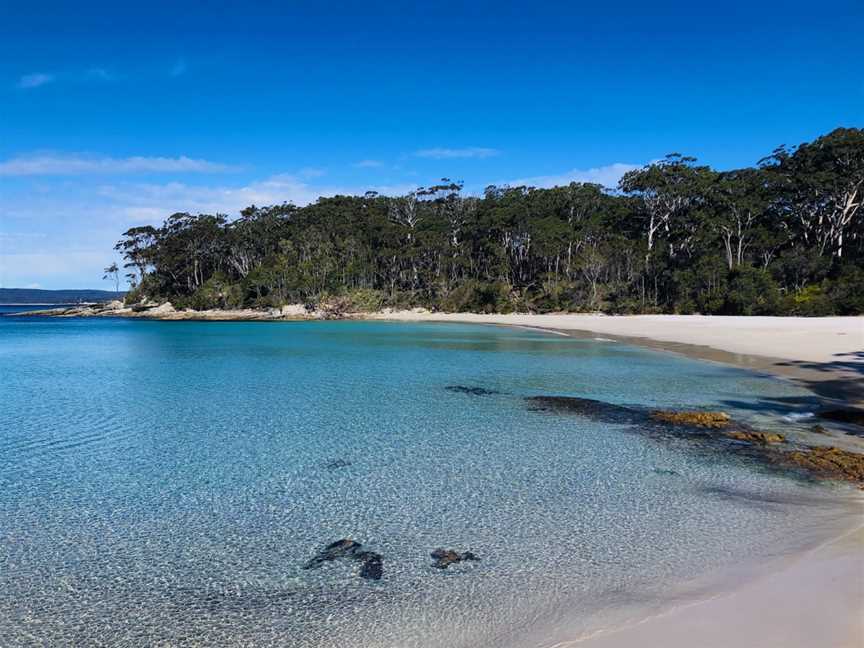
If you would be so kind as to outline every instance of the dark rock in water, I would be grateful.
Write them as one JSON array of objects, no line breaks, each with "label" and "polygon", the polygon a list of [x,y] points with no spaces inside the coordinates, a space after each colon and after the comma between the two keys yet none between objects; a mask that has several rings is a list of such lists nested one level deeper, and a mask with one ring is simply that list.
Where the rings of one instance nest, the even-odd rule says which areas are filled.
[{"label": "dark rock in water", "polygon": [[360,551],[362,544],[350,539],[341,539],[328,545],[320,552],[304,565],[304,569],[309,569],[317,567],[324,563],[348,556],[352,556]]},{"label": "dark rock in water", "polygon": [[826,428],[821,425],[818,424],[811,426],[810,431],[817,434],[828,434],[828,432]]},{"label": "dark rock in water", "polygon": [[437,548],[429,554],[436,562],[432,565],[436,568],[445,569],[450,565],[464,561],[479,561],[480,559],[473,553],[469,551],[461,553],[451,550],[441,548]]},{"label": "dark rock in water", "polygon": [[374,580],[380,580],[383,574],[383,557],[377,552],[361,550],[362,544],[350,539],[341,539],[330,544],[305,564],[303,569],[311,569],[319,566],[324,563],[344,558],[350,558],[362,562],[360,576],[365,579]]},{"label": "dark rock in water", "polygon": [[656,468],[652,470],[655,474],[667,476],[680,476],[679,472],[669,469],[664,469]]},{"label": "dark rock in water", "polygon": [[489,390],[484,388],[460,385],[451,385],[444,388],[449,391],[477,396],[482,396],[500,394],[500,392],[495,390]]},{"label": "dark rock in water", "polygon": [[339,459],[330,461],[324,464],[324,468],[330,471],[336,470],[347,467],[353,465],[350,461]]},{"label": "dark rock in water", "polygon": [[383,574],[383,558],[379,553],[370,551],[363,551],[353,555],[353,558],[362,561],[360,576],[365,579],[372,580],[380,580]]},{"label": "dark rock in water", "polygon": [[586,398],[558,396],[537,396],[525,398],[535,411],[548,411],[566,413],[578,415],[600,422],[617,423],[629,423],[640,422],[646,418],[645,414],[631,408]]},{"label": "dark rock in water", "polygon": [[836,409],[819,412],[819,417],[826,419],[845,423],[849,423],[860,426],[864,426],[864,410],[850,408],[846,409]]}]

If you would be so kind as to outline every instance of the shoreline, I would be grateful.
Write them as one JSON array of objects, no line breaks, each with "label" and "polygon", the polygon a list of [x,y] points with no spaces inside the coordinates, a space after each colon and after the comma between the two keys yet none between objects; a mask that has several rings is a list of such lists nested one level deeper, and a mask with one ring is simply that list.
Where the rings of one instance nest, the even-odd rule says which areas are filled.
[{"label": "shoreline", "polygon": [[166,321],[230,321],[283,322],[332,320],[367,320],[371,321],[464,323],[519,327],[557,333],[565,336],[592,339],[600,336],[612,341],[679,354],[690,358],[729,365],[790,380],[816,394],[826,406],[864,408],[864,316],[810,318],[751,316],[556,314],[493,314],[432,312],[421,308],[411,310],[332,314],[307,310],[301,305],[284,306],[280,309],[176,310],[169,302],[138,311],[115,302],[109,307],[89,306],[56,308],[16,313],[15,316],[69,317],[114,317]]},{"label": "shoreline", "polygon": [[[741,578],[724,580],[719,573],[700,590],[684,592],[662,609],[654,608],[628,624],[578,638],[569,637],[555,643],[529,643],[535,648],[622,648],[637,645],[690,648],[694,637],[710,636],[715,643],[697,643],[706,648],[721,648],[726,646],[804,648],[817,645],[829,648],[853,648],[864,644],[864,628],[852,625],[859,612],[864,612],[864,527],[850,531],[853,522],[862,520],[862,498],[844,533],[826,538],[821,544],[780,555]],[[864,351],[858,361],[848,346],[864,347],[864,318],[821,318],[801,321],[797,318],[728,318],[688,316],[506,315],[452,314],[411,311],[351,315],[340,319],[404,322],[458,323],[508,326],[588,339],[601,338],[762,372],[797,382],[834,405],[864,404]],[[138,311],[110,312],[58,316],[65,317],[119,317],[172,321],[300,321],[326,319],[318,315],[278,311]],[[841,335],[821,340],[814,351],[791,343],[780,328],[800,338],[795,326],[801,325],[805,339],[827,323]],[[711,325],[708,338],[726,335],[729,339],[725,349],[713,339],[705,340],[684,325],[687,321]],[[734,343],[739,335],[751,336],[748,344],[764,347],[771,355],[743,353]],[[836,353],[848,353],[852,361],[831,362]],[[628,327],[642,327],[641,335],[627,334]],[[854,394],[860,389],[854,401],[843,394]]]},{"label": "shoreline", "polygon": [[[816,546],[781,556],[749,577],[724,586],[716,580],[702,592],[685,594],[680,602],[621,626],[582,637],[542,644],[542,648],[627,648],[638,645],[671,648],[725,648],[731,644],[747,648],[862,648],[864,642],[864,497],[847,519],[851,524],[839,534],[832,534]],[[817,395],[824,405],[862,407],[864,400],[864,318],[825,318],[856,348],[845,352],[846,340],[830,343],[815,351],[789,345],[777,353],[778,341],[770,338],[771,325],[794,326],[800,318],[727,318],[688,316],[701,324],[709,323],[722,330],[732,319],[738,326],[724,332],[731,335],[742,328],[771,354],[743,353],[733,345],[693,344],[695,336],[671,325],[681,322],[681,316],[487,315],[406,312],[367,315],[370,320],[471,323],[515,327],[586,339],[604,339],[764,373],[796,383]],[[670,326],[655,338],[650,329],[639,335],[621,333],[643,318]],[[768,327],[746,329],[753,320]],[[811,324],[820,320],[805,320],[802,324]]]},{"label": "shoreline", "polygon": [[[829,406],[864,407],[864,317],[798,318],[737,317],[658,315],[615,316],[570,314],[554,315],[447,314],[401,311],[367,315],[363,319],[387,321],[449,322],[504,325],[554,332],[568,336],[591,339],[601,336],[609,340],[678,354],[691,358],[725,364],[790,380],[814,393]],[[826,329],[821,340],[811,339],[821,334],[819,329]],[[745,344],[739,344],[740,335],[749,338]],[[811,348],[818,341],[818,349],[807,348],[808,342]],[[793,330],[801,326],[801,333]]]},{"label": "shoreline", "polygon": [[665,610],[614,628],[610,628],[570,640],[561,641],[543,648],[629,648],[636,645],[687,648],[697,644],[702,648],[724,648],[731,645],[751,648],[860,648],[864,643],[864,523],[859,512],[858,516],[849,515],[856,524],[810,548],[780,556],[751,577],[741,579],[731,588],[716,587],[709,595],[687,597]]}]

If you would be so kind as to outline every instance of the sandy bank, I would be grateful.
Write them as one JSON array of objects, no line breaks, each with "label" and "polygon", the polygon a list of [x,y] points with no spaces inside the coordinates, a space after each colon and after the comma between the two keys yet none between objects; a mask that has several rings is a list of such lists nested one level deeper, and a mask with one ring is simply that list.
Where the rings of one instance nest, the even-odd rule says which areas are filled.
[{"label": "sandy bank", "polygon": [[860,528],[808,553],[790,558],[778,571],[754,581],[730,593],[707,600],[680,606],[672,611],[620,630],[603,634],[578,642],[559,644],[554,648],[629,648],[636,646],[675,648],[726,648],[730,646],[750,648],[859,648],[864,645],[864,529]]},{"label": "sandy bank", "polygon": [[401,311],[367,316],[371,319],[406,321],[478,323],[533,327],[584,336],[600,336],[681,353],[691,357],[726,363],[793,379],[823,397],[847,404],[864,404],[864,317],[793,318],[789,317],[732,317],[661,315],[615,316],[571,314],[456,314]]}]

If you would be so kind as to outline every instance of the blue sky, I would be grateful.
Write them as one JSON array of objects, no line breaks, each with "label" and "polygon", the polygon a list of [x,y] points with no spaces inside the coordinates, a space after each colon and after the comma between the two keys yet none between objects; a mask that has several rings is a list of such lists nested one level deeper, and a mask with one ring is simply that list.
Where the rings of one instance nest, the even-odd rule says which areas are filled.
[{"label": "blue sky", "polygon": [[487,184],[528,182],[541,187],[581,179],[613,185],[623,171],[674,151],[691,154],[719,169],[752,164],[778,145],[807,141],[837,126],[864,126],[864,56],[861,45],[864,3],[827,2],[625,3],[438,3],[186,2],[182,8],[172,3],[0,3],[0,287],[99,287],[102,267],[113,260],[112,244],[128,226],[158,222],[174,211],[220,211],[232,214],[249,203],[307,202],[319,195],[374,190],[396,194],[447,175],[478,191]]}]

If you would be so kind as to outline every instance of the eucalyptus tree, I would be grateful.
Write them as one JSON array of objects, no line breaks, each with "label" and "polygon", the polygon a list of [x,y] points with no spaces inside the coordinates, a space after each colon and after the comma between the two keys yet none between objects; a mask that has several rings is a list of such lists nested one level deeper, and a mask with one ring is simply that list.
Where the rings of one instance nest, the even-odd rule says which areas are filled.
[{"label": "eucalyptus tree", "polygon": [[104,269],[103,280],[109,280],[113,282],[115,288],[114,293],[119,296],[120,269],[115,261]]},{"label": "eucalyptus tree", "polygon": [[488,186],[482,197],[462,196],[463,182],[447,179],[401,196],[362,195],[322,198],[301,208],[287,203],[246,208],[235,221],[220,214],[173,213],[161,225],[130,228],[116,245],[133,277],[130,300],[145,296],[170,299],[180,306],[278,305],[356,291],[379,292],[369,303],[474,309],[604,309],[617,312],[729,312],[854,313],[864,307],[864,227],[861,208],[864,173],[864,130],[839,129],[794,149],[779,148],[756,168],[717,172],[677,153],[624,175],[616,191],[581,182],[554,188]]},{"label": "eucalyptus tree", "polygon": [[819,253],[842,258],[849,237],[857,244],[862,237],[861,206],[864,199],[864,132],[860,129],[839,128],[811,142],[792,148],[781,146],[762,162],[762,167],[774,178],[778,209],[790,222],[790,226],[801,238],[805,246],[815,246]]}]

